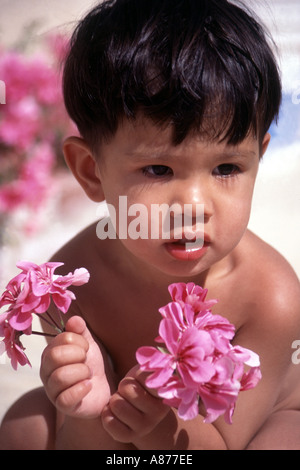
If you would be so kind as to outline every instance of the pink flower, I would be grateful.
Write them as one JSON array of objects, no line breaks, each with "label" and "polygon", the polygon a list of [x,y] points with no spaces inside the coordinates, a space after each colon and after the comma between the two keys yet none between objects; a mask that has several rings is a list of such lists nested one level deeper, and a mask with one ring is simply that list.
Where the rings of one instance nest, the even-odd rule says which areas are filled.
[{"label": "pink flower", "polygon": [[[75,271],[74,274],[70,273],[65,276],[60,276],[54,275],[54,272],[57,267],[62,266],[63,263],[45,263],[40,266],[30,262],[20,262],[17,265],[27,276],[30,287],[36,299],[39,299],[39,304],[34,306],[35,313],[44,313],[49,307],[51,299],[52,298],[57,307],[64,313],[68,311],[71,301],[75,299],[75,296],[73,292],[66,289],[71,285],[81,285],[89,281],[89,272],[84,268]],[[32,304],[29,304],[28,308],[32,308]]]},{"label": "pink flower", "polygon": [[208,310],[201,311],[196,313],[191,304],[185,304],[177,302],[170,302],[169,304],[159,309],[159,311],[163,317],[171,319],[182,332],[189,326],[195,326],[199,329],[209,331],[214,340],[216,347],[221,351],[227,351],[228,341],[234,338],[235,332],[235,327],[225,318],[219,315],[214,315]]},{"label": "pink flower", "polygon": [[[29,284],[24,273],[21,273],[14,277],[8,284],[5,291],[0,298],[0,308],[10,303],[10,306],[6,314],[7,319],[11,327],[19,331],[24,331],[30,328],[32,323],[32,310],[38,305],[39,301],[30,290]],[[3,319],[3,315],[1,315],[0,320]]]},{"label": "pink flower", "polygon": [[[0,107],[0,146],[1,150],[0,167],[0,213],[11,215],[13,211],[24,207],[32,213],[30,228],[37,229],[40,222],[38,210],[49,199],[55,181],[54,173],[61,158],[61,142],[62,136],[78,132],[68,116],[63,104],[60,67],[62,56],[63,47],[67,48],[67,40],[62,37],[58,37],[54,48],[54,36],[51,41],[51,50],[48,58],[46,54],[32,56],[9,50],[0,52],[0,77],[5,84],[5,89],[7,98],[5,106]],[[30,227],[25,224],[25,230]]]},{"label": "pink flower", "polygon": [[199,394],[206,408],[207,414],[204,421],[208,423],[215,421],[219,416],[223,414],[226,422],[230,424],[235,405],[240,389],[240,383],[235,374],[235,369],[237,366],[240,371],[240,366],[235,364],[229,357],[222,356],[214,361],[215,370],[215,375],[209,383],[200,385],[199,388]]},{"label": "pink flower", "polygon": [[197,389],[190,389],[184,386],[181,379],[177,376],[173,376],[167,383],[167,384],[159,389],[159,396],[163,399],[164,403],[170,406],[178,409],[178,415],[180,419],[187,420],[194,419],[198,415],[199,411],[199,395]]},{"label": "pink flower", "polygon": [[0,336],[4,336],[3,340],[0,344],[0,355],[6,352],[11,361],[12,367],[16,370],[19,363],[22,367],[27,364],[31,366],[31,365],[24,351],[25,349],[21,343],[19,339],[20,333],[13,329],[8,323],[4,322],[0,323]]},{"label": "pink flower", "polygon": [[[0,336],[5,336],[0,344],[1,348],[5,350],[12,361],[13,367],[18,363],[22,365],[29,363],[19,338],[23,333],[27,334],[31,334],[33,314],[40,314],[47,313],[50,320],[53,320],[47,311],[52,300],[61,312],[66,313],[68,310],[71,302],[75,297],[74,293],[66,288],[72,285],[79,286],[85,284],[89,279],[89,272],[84,268],[76,269],[74,273],[70,273],[65,276],[55,275],[54,272],[56,268],[63,265],[63,263],[45,263],[41,265],[26,261],[22,261],[16,265],[23,271],[10,280],[0,298],[0,308],[8,306],[7,310],[0,315]],[[49,322],[60,332],[59,325]]]},{"label": "pink flower", "polygon": [[0,188],[0,211],[5,212],[11,211],[22,205],[26,204],[33,208],[38,209],[48,195],[53,186],[52,180],[50,174],[55,160],[55,156],[50,145],[46,143],[40,143],[31,149],[31,158],[26,161],[20,169],[18,179],[3,184]]},{"label": "pink flower", "polygon": [[[199,414],[199,399],[205,405],[207,414],[204,422],[212,422],[223,414],[226,422],[231,423],[236,402],[239,392],[255,387],[261,378],[259,358],[254,352],[240,346],[232,346],[231,341],[235,334],[235,328],[226,318],[211,313],[210,308],[216,301],[204,301],[208,291],[192,283],[186,284],[180,283],[169,286],[170,291],[173,301],[158,310],[164,318],[160,321],[159,335],[156,341],[164,345],[157,348],[151,347],[142,347],[137,350],[136,357],[142,371],[153,372],[146,380],[146,385],[151,388],[156,388],[159,396],[168,404],[178,409],[178,416],[183,419],[193,419]],[[251,368],[247,373],[244,369],[245,365]]]},{"label": "pink flower", "polygon": [[179,302],[182,306],[191,305],[195,313],[204,313],[210,310],[212,306],[219,302],[215,299],[207,301],[205,299],[207,295],[208,290],[194,284],[191,282],[186,284],[184,283],[175,283],[170,285],[168,289],[173,301]]},{"label": "pink flower", "polygon": [[[210,382],[199,386],[199,394],[206,408],[207,414],[204,421],[210,423],[216,420],[219,416],[224,414],[225,421],[230,425],[232,422],[232,417],[238,396],[241,391],[248,390],[255,387],[261,378],[261,374],[259,366],[259,357],[253,352],[237,346],[232,348],[227,354],[215,360],[215,374]],[[253,364],[249,372],[244,372],[244,364],[248,365]]]},{"label": "pink flower", "polygon": [[175,324],[170,319],[163,319],[160,324],[159,331],[160,336],[164,341],[168,351],[167,353],[163,352],[152,347],[143,347],[138,349],[137,354],[137,359],[141,366],[141,370],[148,371],[156,371],[147,379],[146,384],[151,388],[158,388],[164,386],[176,370],[181,378],[183,385],[191,388],[196,389],[199,383],[208,381],[214,373],[214,369],[207,357],[213,352],[214,346],[210,336],[207,332],[199,330],[193,326],[186,329],[182,334]]},{"label": "pink flower", "polygon": [[251,367],[249,371],[244,373],[241,379],[241,391],[244,391],[249,390],[256,387],[262,377],[261,371],[259,365],[255,367]]},{"label": "pink flower", "polygon": [[165,306],[159,309],[159,311],[164,318],[172,320],[179,330],[183,332],[186,328],[195,325],[195,313],[191,305],[181,305],[183,304],[175,301],[169,303]]},{"label": "pink flower", "polygon": [[216,351],[222,353],[226,353],[230,347],[230,340],[234,339],[235,331],[235,327],[225,318],[219,315],[213,314],[209,312],[202,316],[198,316],[195,323],[198,329],[203,329],[208,332],[209,332],[214,342]]},{"label": "pink flower", "polygon": [[9,281],[8,286],[7,284],[6,289],[3,293],[0,298],[0,308],[6,305],[15,303],[20,293],[20,287],[22,282],[26,276],[25,274],[21,273],[20,273]]}]

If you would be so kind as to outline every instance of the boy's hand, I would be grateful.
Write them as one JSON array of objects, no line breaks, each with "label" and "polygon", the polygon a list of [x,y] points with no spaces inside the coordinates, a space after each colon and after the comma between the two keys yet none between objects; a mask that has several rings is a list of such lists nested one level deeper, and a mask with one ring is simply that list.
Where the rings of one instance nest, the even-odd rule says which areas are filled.
[{"label": "boy's hand", "polygon": [[138,366],[134,366],[119,384],[117,392],[112,395],[109,402],[102,412],[102,420],[103,426],[108,433],[117,441],[125,443],[131,443],[140,442],[146,436],[151,433],[158,424],[163,420],[170,410],[170,407],[164,404],[161,399],[155,396],[155,392],[147,388],[145,384],[146,374],[141,372]]},{"label": "boy's hand", "polygon": [[88,330],[84,321],[81,317],[76,316],[71,318],[66,325],[66,332],[59,334],[46,348],[43,353],[40,373],[47,395],[50,400],[59,411],[69,416],[87,418],[94,418],[99,416],[110,397],[110,389],[105,375],[103,359],[100,349]]}]

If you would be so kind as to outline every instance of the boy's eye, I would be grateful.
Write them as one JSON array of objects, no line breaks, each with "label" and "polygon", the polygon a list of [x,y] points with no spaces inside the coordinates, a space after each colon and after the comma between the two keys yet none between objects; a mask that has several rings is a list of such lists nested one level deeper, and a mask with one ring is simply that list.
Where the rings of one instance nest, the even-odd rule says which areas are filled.
[{"label": "boy's eye", "polygon": [[150,165],[143,168],[143,172],[146,176],[159,177],[163,177],[168,176],[173,174],[173,173],[172,169],[167,166],[163,165]]},{"label": "boy's eye", "polygon": [[234,164],[221,164],[213,170],[213,175],[216,176],[225,178],[236,175],[236,174],[240,173],[240,170],[238,166]]}]

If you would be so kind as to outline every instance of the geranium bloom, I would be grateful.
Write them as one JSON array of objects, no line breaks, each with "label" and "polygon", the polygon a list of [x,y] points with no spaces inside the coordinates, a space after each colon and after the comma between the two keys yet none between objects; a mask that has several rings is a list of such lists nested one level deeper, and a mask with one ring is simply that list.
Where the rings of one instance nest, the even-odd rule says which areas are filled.
[{"label": "geranium bloom", "polygon": [[[74,273],[70,273],[64,276],[54,274],[55,269],[64,264],[62,263],[45,263],[40,265],[30,262],[22,261],[16,265],[23,271],[9,281],[5,290],[0,298],[0,308],[8,306],[7,310],[0,315],[0,336],[4,336],[1,347],[5,349],[8,355],[11,358],[14,368],[17,362],[22,365],[29,363],[19,338],[22,333],[31,334],[33,314],[37,314],[41,315],[45,313],[49,316],[48,309],[52,300],[60,312],[66,313],[75,297],[74,293],[67,288],[72,285],[79,286],[89,281],[89,272],[84,268],[76,269]],[[54,325],[56,330],[61,331],[59,327],[50,316],[50,324]],[[49,319],[44,318],[49,323]]]},{"label": "geranium bloom", "polygon": [[[207,411],[207,415],[204,421],[210,423],[216,420],[219,416],[224,414],[224,419],[228,424],[232,424],[232,417],[239,392],[255,387],[261,378],[261,374],[259,366],[259,359],[257,355],[251,351],[238,346],[236,349],[238,350],[237,355],[234,346],[227,354],[215,359],[214,363],[215,369],[215,374],[209,383],[200,385],[198,391]],[[244,372],[244,365],[251,365],[250,372]]]},{"label": "geranium bloom", "polygon": [[20,338],[20,333],[15,330],[7,323],[3,322],[2,325],[0,322],[0,336],[4,336],[3,340],[0,344],[0,355],[6,352],[11,361],[12,366],[16,371],[18,364],[23,366],[27,364],[31,366],[31,365],[24,351],[24,348],[20,341],[19,336]]},{"label": "geranium bloom", "polygon": [[209,300],[205,300],[208,292],[208,290],[194,284],[191,282],[186,284],[184,283],[176,283],[169,285],[168,289],[173,301],[179,302],[182,306],[191,305],[195,313],[201,312],[210,311],[211,307],[218,302],[216,299]]},{"label": "geranium bloom", "polygon": [[155,348],[147,347],[140,348],[137,352],[137,358],[142,370],[149,371],[156,370],[154,374],[149,377],[146,382],[149,387],[158,387],[163,386],[172,375],[175,370],[177,370],[185,386],[196,389],[199,383],[208,381],[214,373],[214,369],[207,357],[212,354],[214,347],[213,341],[207,332],[199,330],[193,326],[186,329],[182,334],[175,324],[170,319],[163,319],[160,324],[159,331],[160,336],[163,340],[168,350],[167,354]]},{"label": "geranium bloom", "polygon": [[[26,330],[31,327],[32,321],[32,310],[38,305],[39,301],[30,290],[29,284],[24,273],[21,273],[14,277],[8,284],[5,291],[0,298],[0,308],[7,304],[11,305],[5,315],[8,322],[10,323],[11,327],[17,330],[22,331]],[[3,316],[1,314],[0,323]]]},{"label": "geranium bloom", "polygon": [[197,389],[191,389],[184,386],[181,379],[177,376],[173,376],[167,383],[167,384],[159,389],[159,396],[164,399],[164,403],[170,406],[178,409],[178,414],[179,418],[186,420],[194,419],[198,415],[199,411],[199,395]]},{"label": "geranium bloom", "polygon": [[159,311],[164,318],[168,318],[172,320],[182,332],[189,326],[195,325],[198,329],[202,329],[209,332],[214,338],[215,343],[221,351],[227,348],[228,344],[228,340],[230,340],[234,337],[235,329],[233,325],[225,318],[219,315],[213,315],[206,307],[204,311],[195,311],[191,304],[185,304],[177,302],[171,302],[165,306],[159,309]]},{"label": "geranium bloom", "polygon": [[[211,423],[223,414],[227,423],[231,423],[236,401],[240,391],[247,390],[256,386],[261,377],[259,366],[259,357],[251,351],[240,346],[232,346],[231,341],[235,334],[235,328],[227,319],[219,315],[212,315],[210,308],[217,302],[214,300],[206,301],[207,290],[201,288],[192,283],[187,284],[180,283],[169,286],[169,291],[174,301],[159,309],[163,317],[160,323],[159,334],[156,341],[165,345],[159,348],[149,347],[142,347],[137,350],[136,357],[142,371],[153,372],[146,380],[146,385],[150,388],[156,388],[159,396],[164,399],[165,403],[178,409],[178,416],[183,419],[193,419],[199,414],[199,399],[205,406],[207,414],[204,421]],[[248,372],[243,371],[245,365],[251,367]]]},{"label": "geranium bloom", "polygon": [[[35,312],[38,313],[43,313],[49,308],[51,297],[58,308],[64,313],[68,311],[71,301],[75,299],[75,294],[66,288],[72,285],[80,285],[89,281],[89,272],[84,268],[75,270],[74,274],[70,273],[65,276],[53,275],[56,268],[63,265],[63,263],[45,263],[40,266],[30,262],[21,262],[16,265],[27,275],[27,281],[29,285],[29,291],[33,294],[35,299],[39,299],[39,304],[34,306]],[[26,305],[31,309],[33,305]],[[24,303],[27,304],[26,300]]]}]

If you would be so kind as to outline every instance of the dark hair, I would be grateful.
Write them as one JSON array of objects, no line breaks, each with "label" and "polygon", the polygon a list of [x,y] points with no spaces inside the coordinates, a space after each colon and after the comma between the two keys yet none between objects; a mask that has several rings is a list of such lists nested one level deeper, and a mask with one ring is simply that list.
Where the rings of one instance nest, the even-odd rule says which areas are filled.
[{"label": "dark hair", "polygon": [[225,0],[108,0],[96,6],[78,25],[73,34],[64,70],[64,97],[67,110],[84,138],[94,147],[102,139],[108,139],[114,135],[121,120],[125,117],[134,119],[140,111],[159,125],[173,125],[174,144],[179,144],[190,132],[200,132],[210,139],[226,140],[231,144],[238,144],[251,132],[261,140],[273,120],[278,117],[281,99],[281,82],[276,62],[265,31],[252,14],[244,7]]}]

